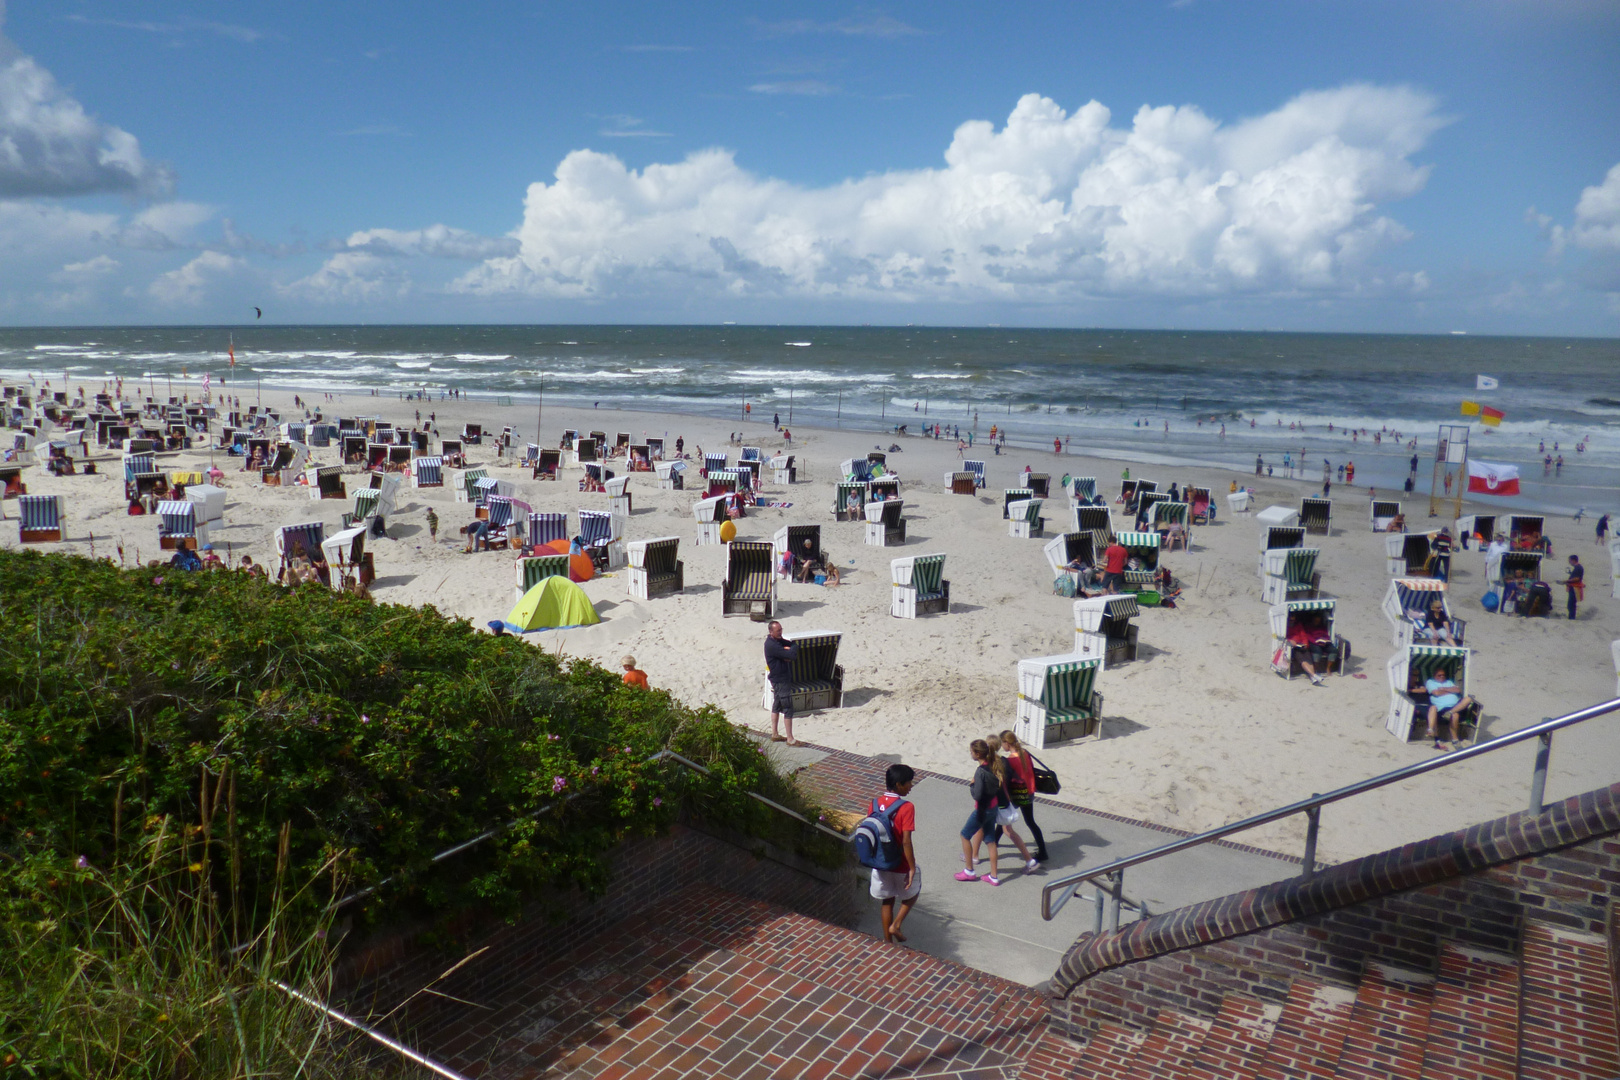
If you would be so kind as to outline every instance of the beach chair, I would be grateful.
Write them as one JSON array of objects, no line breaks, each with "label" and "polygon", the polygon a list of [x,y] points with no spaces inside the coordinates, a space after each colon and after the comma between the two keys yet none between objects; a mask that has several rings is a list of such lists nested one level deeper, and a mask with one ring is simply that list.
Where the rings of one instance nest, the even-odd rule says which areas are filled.
[{"label": "beach chair", "polygon": [[1417,577],[1398,577],[1391,581],[1381,605],[1387,620],[1391,623],[1393,643],[1397,648],[1414,643],[1417,638],[1416,628],[1422,621],[1434,599],[1440,600],[1452,634],[1458,645],[1464,645],[1466,622],[1454,616],[1449,607],[1448,584],[1440,579]]},{"label": "beach chair", "polygon": [[753,461],[758,462],[763,460],[759,447],[750,447],[746,446],[741,448],[739,455],[739,461]]},{"label": "beach chair", "polygon": [[1126,510],[1134,513],[1139,481],[1131,479],[1122,479],[1119,496],[1115,501],[1123,505]]},{"label": "beach chair", "polygon": [[565,554],[544,554],[546,555],[518,557],[515,561],[515,574],[514,599],[519,600],[535,585],[546,578],[556,576],[567,578],[569,574],[569,556]]},{"label": "beach chair", "polygon": [[532,548],[559,540],[569,540],[566,514],[554,512],[530,512],[525,530],[527,542]]},{"label": "beach chair", "polygon": [[[823,557],[821,547],[821,525],[789,525],[777,530],[773,538],[775,558],[774,568],[779,579],[791,576],[799,560],[821,561]],[[806,539],[811,542],[810,551],[806,552],[804,546]]]},{"label": "beach chair", "polygon": [[745,490],[756,491],[760,489],[760,472],[763,463],[757,460],[738,461],[732,471],[738,475],[740,483],[746,486]]},{"label": "beach chair", "polygon": [[634,472],[644,472],[653,470],[653,460],[649,446],[645,443],[639,444],[632,443],[628,448],[627,457],[627,470]]},{"label": "beach chair", "polygon": [[1153,503],[1150,520],[1150,527],[1165,534],[1165,550],[1172,550],[1178,545],[1184,550],[1190,548],[1190,507],[1188,503],[1165,500]]},{"label": "beach chair", "polygon": [[346,499],[347,495],[342,466],[308,466],[304,472],[311,501],[327,499]]},{"label": "beach chair", "polygon": [[693,514],[698,526],[697,545],[720,544],[720,526],[728,520],[727,509],[730,499],[727,495],[701,498],[693,507]]},{"label": "beach chair", "polygon": [[1081,503],[1089,503],[1097,496],[1097,479],[1093,477],[1073,477],[1071,480],[1069,493],[1074,500]]},{"label": "beach chair", "polygon": [[702,474],[706,477],[712,472],[727,469],[728,456],[724,453],[713,453],[705,452],[703,456]]},{"label": "beach chair", "polygon": [[1125,574],[1128,591],[1137,592],[1144,588],[1151,588],[1153,572],[1157,569],[1162,541],[1160,534],[1154,531],[1141,532],[1128,531],[1115,534],[1114,538],[1128,551],[1128,558],[1139,562],[1139,568],[1126,570]]},{"label": "beach chair", "polygon": [[628,493],[627,486],[631,478],[629,475],[607,480],[604,486],[609,499],[610,511],[628,517],[632,511],[632,496]]},{"label": "beach chair", "polygon": [[1014,733],[1027,748],[1041,750],[1052,744],[1101,736],[1102,695],[1093,688],[1102,662],[1093,658],[1083,658],[1070,654],[1019,660],[1018,665],[1018,695]]},{"label": "beach chair", "polygon": [[1374,499],[1370,502],[1369,511],[1372,532],[1387,532],[1391,521],[1402,513],[1402,505],[1399,501]]},{"label": "beach chair", "polygon": [[599,460],[599,444],[596,439],[588,437],[581,437],[574,440],[573,447],[571,454],[572,460],[568,463],[575,468]]},{"label": "beach chair", "polygon": [[1006,521],[1012,519],[1011,505],[1016,502],[1027,501],[1034,498],[1033,490],[1025,487],[1012,487],[1004,490],[1003,516]]},{"label": "beach chair", "polygon": [[1153,508],[1160,503],[1170,500],[1168,494],[1154,491],[1138,491],[1136,513],[1138,517],[1147,522],[1151,522],[1153,518]]},{"label": "beach chair", "polygon": [[1134,499],[1127,504],[1127,510],[1135,514],[1140,508],[1140,502],[1143,495],[1154,494],[1158,492],[1157,482],[1144,479],[1136,481]]},{"label": "beach chair", "polygon": [[1252,501],[1251,493],[1244,489],[1240,489],[1226,495],[1230,511],[1235,514],[1249,512]]},{"label": "beach chair", "polygon": [[350,584],[368,585],[375,580],[373,555],[365,550],[366,527],[362,525],[348,528],[322,540],[320,547],[328,565],[328,584],[335,591],[341,591]]},{"label": "beach chair", "polygon": [[723,616],[747,616],[754,621],[769,621],[775,614],[774,545],[768,542],[734,541],[726,546],[726,576],[722,586]]},{"label": "beach chair", "polygon": [[1028,485],[1035,496],[1044,500],[1050,497],[1051,478],[1049,474],[1041,473],[1031,473],[1027,475]]},{"label": "beach chair", "polygon": [[1465,515],[1457,519],[1455,523],[1459,546],[1466,540],[1471,539],[1477,542],[1477,548],[1482,551],[1493,538],[1497,520],[1497,515]]},{"label": "beach chair", "polygon": [[388,450],[388,454],[385,465],[390,471],[407,472],[410,468],[413,457],[413,449],[408,445],[391,445]]},{"label": "beach chair", "polygon": [[870,546],[886,546],[904,544],[906,537],[906,520],[902,517],[903,503],[898,497],[881,501],[868,502],[864,508],[866,520],[865,543]]},{"label": "beach chair", "polygon": [[390,444],[375,442],[368,442],[366,449],[365,464],[368,469],[373,470],[385,468],[388,462],[388,456],[391,448]]},{"label": "beach chair", "polygon": [[665,443],[663,438],[655,438],[649,437],[646,441],[649,453],[649,457],[651,461],[656,462],[663,460],[665,452]]},{"label": "beach chair", "polygon": [[1540,516],[1522,515],[1508,516],[1508,541],[1511,549],[1516,551],[1541,550],[1543,546],[1544,518]]},{"label": "beach chair", "polygon": [[18,499],[19,523],[19,543],[59,542],[65,538],[65,501],[62,495],[20,495]]},{"label": "beach chair", "polygon": [[414,459],[412,463],[412,483],[416,489],[430,488],[443,488],[444,481],[443,459],[439,456],[422,456]]},{"label": "beach chair", "polygon": [[891,474],[868,481],[866,502],[870,503],[900,498],[900,482],[898,478]]},{"label": "beach chair", "polygon": [[953,494],[966,495],[972,496],[977,492],[978,482],[976,474],[968,471],[959,471],[944,474],[944,486],[947,491]]},{"label": "beach chair", "polygon": [[1522,595],[1509,596],[1508,584],[1517,579],[1521,571],[1524,575],[1523,580],[1527,585],[1540,581],[1540,567],[1544,557],[1540,551],[1507,551],[1486,559],[1486,575],[1489,588],[1496,593],[1498,600],[1497,612],[1501,614],[1520,613],[1519,603],[1527,598]]},{"label": "beach chair", "polygon": [[629,449],[632,437],[631,433],[625,432],[616,432],[613,444],[613,452],[616,454],[628,454]]},{"label": "beach chair", "polygon": [[710,497],[721,495],[730,495],[751,490],[751,475],[748,470],[730,468],[712,472],[706,477],[706,495]]},{"label": "beach chair", "polygon": [[606,511],[580,509],[578,513],[580,525],[580,537],[598,570],[621,569],[627,560],[623,535],[625,518],[621,515]]},{"label": "beach chair", "polygon": [[1211,489],[1189,486],[1184,489],[1185,499],[1189,505],[1190,520],[1193,525],[1203,525],[1210,523],[1213,504]]},{"label": "beach chair", "polygon": [[[1425,737],[1430,700],[1424,684],[1443,665],[1450,669],[1451,677],[1463,695],[1468,697],[1471,653],[1468,648],[1422,645],[1409,645],[1397,650],[1387,663],[1387,670],[1390,689],[1390,703],[1386,718],[1386,731],[1403,742],[1421,741]],[[1476,742],[1483,709],[1478,700],[1460,716],[1459,732],[1465,742]],[[1445,734],[1449,725],[1441,719],[1437,724],[1437,733]]]},{"label": "beach chair", "polygon": [[1259,530],[1259,553],[1257,561],[1257,572],[1263,581],[1266,573],[1266,553],[1273,550],[1302,547],[1304,543],[1305,529],[1297,526],[1263,526]]},{"label": "beach chair", "polygon": [[608,443],[607,435],[604,431],[596,430],[592,430],[587,433],[597,444],[599,454],[604,453]]},{"label": "beach chair", "polygon": [[275,534],[275,549],[278,556],[277,581],[281,578],[293,558],[302,553],[312,559],[322,550],[322,543],[325,537],[325,527],[323,522],[309,522],[280,527]]},{"label": "beach chair", "polygon": [[1325,619],[1327,631],[1331,634],[1331,643],[1337,651],[1336,657],[1318,670],[1318,674],[1336,673],[1343,677],[1351,651],[1350,643],[1338,634],[1335,627],[1336,599],[1315,598],[1289,601],[1273,605],[1269,608],[1269,620],[1272,637],[1272,669],[1288,680],[1303,672],[1299,661],[1309,658],[1308,652],[1290,643],[1287,636],[1299,625],[1300,618],[1313,614]]},{"label": "beach chair", "polygon": [[519,502],[513,496],[491,495],[486,500],[485,512],[488,525],[487,538],[490,546],[504,545],[511,548],[521,548],[523,533],[530,510],[527,504]]},{"label": "beach chair", "polygon": [[196,507],[189,499],[160,501],[157,505],[156,512],[160,550],[171,551],[181,549],[195,550],[208,541],[206,525],[199,525],[196,518]]},{"label": "beach chair", "polygon": [[683,474],[688,468],[687,463],[678,459],[671,460],[660,460],[655,463],[655,474],[660,490],[682,490],[684,486]]},{"label": "beach chair", "polygon": [[962,461],[962,469],[974,473],[977,487],[982,488],[987,487],[985,478],[986,464],[983,460],[966,459]]},{"label": "beach chair", "polygon": [[1263,530],[1268,526],[1289,527],[1297,527],[1301,528],[1299,511],[1293,508],[1277,505],[1273,505],[1256,513],[1255,520]]},{"label": "beach chair", "polygon": [[794,455],[774,455],[769,462],[772,469],[773,482],[782,485],[788,485],[796,482],[797,469]]},{"label": "beach chair", "polygon": [[891,560],[892,589],[890,613],[892,617],[913,619],[923,614],[949,613],[950,583],[943,578],[946,554],[941,553]]},{"label": "beach chair", "polygon": [[1301,500],[1299,515],[1301,524],[1309,534],[1326,536],[1331,534],[1332,503],[1330,499],[1306,497]]},{"label": "beach chair", "polygon": [[867,499],[867,483],[855,481],[844,481],[837,484],[835,490],[835,501],[832,510],[836,521],[855,521],[864,520],[864,509]]},{"label": "beach chair", "polygon": [[845,481],[864,483],[873,478],[873,465],[869,460],[862,458],[856,459],[846,459],[840,463],[839,472]]},{"label": "beach chair", "polygon": [[[390,516],[395,512],[398,491],[402,482],[402,476],[398,474],[373,472],[369,477],[369,487],[379,493],[373,514],[380,519]],[[507,489],[511,488],[511,484],[506,484]]]},{"label": "beach chair", "polygon": [[1055,584],[1062,578],[1077,579],[1079,572],[1068,568],[1070,563],[1078,561],[1086,565],[1093,565],[1096,560],[1095,536],[1089,531],[1074,531],[1059,534],[1045,544],[1043,550],[1052,572]]},{"label": "beach chair", "polygon": [[1074,654],[1080,657],[1098,659],[1105,668],[1136,660],[1138,653],[1138,627],[1130,621],[1139,614],[1139,605],[1134,595],[1115,594],[1078,600],[1072,605],[1075,625]]},{"label": "beach chair", "polygon": [[[794,712],[798,715],[842,706],[844,670],[837,662],[841,633],[817,630],[785,633],[784,637],[794,645],[790,679],[785,688],[790,696]],[[768,711],[774,703],[774,689],[767,676],[765,680],[762,705]]]},{"label": "beach chair", "polygon": [[[340,437],[340,450],[343,462],[347,464],[363,464],[367,462],[368,443],[364,433],[355,431],[342,431]],[[245,449],[244,453],[251,453],[251,449]]]},{"label": "beach chair", "polygon": [[1042,500],[1036,499],[1025,499],[1008,505],[1009,519],[1009,536],[1026,539],[1044,536],[1044,517],[1041,516]]},{"label": "beach chair", "polygon": [[679,537],[661,537],[631,542],[627,545],[628,577],[628,588],[630,595],[645,600],[684,591],[684,564],[679,558]]},{"label": "beach chair", "polygon": [[1269,605],[1283,604],[1291,600],[1315,599],[1319,593],[1320,573],[1315,569],[1320,553],[1318,548],[1301,548],[1269,550],[1265,553],[1265,574],[1262,590],[1262,600]]},{"label": "beach chair", "polygon": [[605,462],[583,463],[582,468],[587,479],[605,487],[606,482],[614,478],[616,474],[606,466]]},{"label": "beach chair", "polygon": [[464,468],[465,460],[464,448],[460,440],[448,439],[441,438],[440,453],[446,465],[453,468]]},{"label": "beach chair", "polygon": [[1110,507],[1104,506],[1076,505],[1071,507],[1073,522],[1073,531],[1090,533],[1093,538],[1093,548],[1098,551],[1105,547],[1113,532]]},{"label": "beach chair", "polygon": [[22,480],[23,465],[12,463],[0,465],[0,498],[13,499],[27,494],[27,489]]},{"label": "beach chair", "polygon": [[455,502],[477,504],[480,493],[477,482],[488,477],[487,469],[481,468],[473,468],[453,472],[450,479],[450,485],[454,492]]},{"label": "beach chair", "polygon": [[483,437],[483,431],[481,423],[464,423],[461,439],[466,445],[480,445]]},{"label": "beach chair", "polygon": [[1438,534],[1432,533],[1398,533],[1386,535],[1384,539],[1386,551],[1386,571],[1395,576],[1430,576],[1431,541]]},{"label": "beach chair", "polygon": [[[874,450],[867,453],[866,458],[869,465],[878,466],[886,466],[886,453],[878,450]],[[879,475],[880,473],[874,471],[874,475]]]},{"label": "beach chair", "polygon": [[531,478],[537,480],[557,480],[561,459],[561,454],[559,450],[546,448],[539,448],[533,464]]},{"label": "beach chair", "polygon": [[187,485],[184,498],[195,506],[195,519],[199,525],[210,528],[222,526],[226,495],[225,489],[209,484],[198,484]]}]

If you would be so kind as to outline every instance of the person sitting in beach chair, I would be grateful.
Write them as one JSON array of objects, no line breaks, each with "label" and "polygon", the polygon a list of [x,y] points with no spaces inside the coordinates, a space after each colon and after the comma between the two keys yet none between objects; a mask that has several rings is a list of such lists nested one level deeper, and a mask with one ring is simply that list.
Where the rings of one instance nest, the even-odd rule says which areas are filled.
[{"label": "person sitting in beach chair", "polygon": [[1316,613],[1306,613],[1297,622],[1286,638],[1289,644],[1301,650],[1299,664],[1314,685],[1323,685],[1324,681],[1318,671],[1319,667],[1327,671],[1338,658],[1338,649],[1321,615]]},{"label": "person sitting in beach chair", "polygon": [[[1460,739],[1460,725],[1468,710],[1476,704],[1472,697],[1461,693],[1460,689],[1452,679],[1449,667],[1441,665],[1423,685],[1428,698],[1428,705],[1426,737],[1435,740],[1435,749],[1451,750]],[[1439,742],[1437,732],[1438,720],[1443,718],[1448,721],[1451,739],[1450,744]]]},{"label": "person sitting in beach chair", "polygon": [[1430,602],[1428,608],[1414,625],[1414,637],[1421,643],[1458,647],[1459,643],[1455,639],[1450,619],[1447,615],[1444,600],[1437,593]]},{"label": "person sitting in beach chair", "polygon": [[841,582],[839,571],[825,550],[817,551],[812,541],[806,538],[801,549],[802,554],[796,559],[797,564],[795,580],[804,583],[812,583],[817,574],[824,575],[824,583],[828,586],[837,587]]},{"label": "person sitting in beach chair", "polygon": [[1406,530],[1406,520],[1403,513],[1397,513],[1390,521],[1385,531],[1391,533],[1404,533]]}]

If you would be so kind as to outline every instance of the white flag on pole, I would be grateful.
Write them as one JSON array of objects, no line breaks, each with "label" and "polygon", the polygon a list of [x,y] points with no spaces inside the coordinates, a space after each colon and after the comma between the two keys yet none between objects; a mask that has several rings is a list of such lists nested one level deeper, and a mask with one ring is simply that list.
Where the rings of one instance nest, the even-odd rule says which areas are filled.
[{"label": "white flag on pole", "polygon": [[1481,374],[1476,376],[1476,390],[1482,391],[1495,390],[1499,388],[1499,381],[1495,378]]}]

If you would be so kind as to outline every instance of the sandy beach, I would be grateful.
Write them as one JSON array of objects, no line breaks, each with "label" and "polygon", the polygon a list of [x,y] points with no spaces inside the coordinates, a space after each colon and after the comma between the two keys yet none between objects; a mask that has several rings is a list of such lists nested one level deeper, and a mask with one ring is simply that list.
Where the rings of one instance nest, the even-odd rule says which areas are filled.
[{"label": "sandy beach", "polygon": [[[1366,489],[1335,483],[1333,534],[1308,541],[1321,549],[1322,595],[1338,598],[1338,629],[1354,646],[1350,673],[1318,687],[1270,671],[1271,638],[1255,566],[1258,528],[1251,514],[1228,514],[1224,496],[1233,480],[1256,489],[1255,507],[1296,506],[1320,484],[1189,467],[1134,463],[1131,476],[1211,487],[1220,501],[1217,524],[1194,529],[1192,550],[1164,555],[1185,588],[1176,609],[1140,613],[1140,659],[1102,673],[1104,737],[1051,748],[1040,756],[1064,779],[1064,801],[1185,830],[1201,830],[1437,754],[1428,743],[1405,744],[1384,731],[1392,630],[1380,607],[1388,583],[1383,538],[1369,531]],[[892,435],[793,427],[800,483],[763,489],[792,507],[754,509],[738,525],[738,538],[768,540],[784,524],[816,524],[844,576],[841,588],[779,584],[779,614],[788,631],[839,630],[846,706],[799,718],[798,737],[955,775],[970,776],[967,741],[1013,724],[1017,660],[1072,650],[1072,601],[1055,595],[1041,540],[1009,537],[1000,496],[1026,464],[1052,475],[1094,476],[1111,500],[1118,492],[1121,461],[1087,456],[1078,437],[1067,455],[1016,450],[995,457],[983,443],[967,456],[987,459],[988,488],[973,497],[950,495],[940,481],[959,461],[955,441],[904,437],[888,461],[901,478],[909,538],[903,547],[867,547],[860,522],[838,523],[829,512],[839,461],[897,441]],[[652,474],[635,474],[628,539],[680,536],[686,586],[682,595],[643,601],[630,597],[622,570],[584,584],[603,621],[594,627],[529,635],[534,646],[612,664],[631,652],[657,685],[692,703],[712,702],[749,727],[769,727],[761,707],[763,624],[721,616],[722,547],[697,545],[691,507],[701,491],[660,491]],[[1568,553],[1581,555],[1589,585],[1578,621],[1563,619],[1563,589],[1555,589],[1557,619],[1521,619],[1488,614],[1478,602],[1484,578],[1482,554],[1459,551],[1453,561],[1452,609],[1467,620],[1474,667],[1468,689],[1485,703],[1484,738],[1615,696],[1609,644],[1620,635],[1620,607],[1609,595],[1609,556],[1593,542],[1592,520],[1547,519],[1553,549],[1542,578],[1560,580]],[[473,517],[448,488],[420,491],[405,486],[375,552],[377,601],[432,606],[481,625],[504,616],[513,604],[513,552],[463,553],[458,529]],[[1520,809],[1525,804],[1533,750],[1528,744],[1325,810],[1319,856],[1342,860]],[[219,554],[275,564],[273,530],[284,525],[321,519],[331,531],[351,502],[311,501],[306,487],[265,487],[222,452],[200,449],[159,456],[165,472],[220,465],[228,494],[224,525],[211,536]],[[155,518],[126,516],[118,453],[101,451],[98,475],[55,478],[35,466],[23,475],[30,493],[67,496],[67,541],[34,548],[144,560],[160,557]],[[555,447],[565,427],[684,437],[686,449],[737,452],[724,422],[673,415],[546,406],[539,443]],[[485,400],[414,402],[352,394],[323,406],[328,415],[375,415],[409,427],[418,408],[452,436],[469,420],[535,440],[535,405],[502,407]],[[1606,717],[1557,736],[1547,796],[1560,798],[1605,783],[1620,752],[1620,721]],[[945,552],[952,613],[909,621],[889,617],[890,559]],[[535,481],[487,442],[468,454],[539,511],[606,509],[607,496],[577,491],[578,469],[564,469],[558,482]],[[1303,821],[1249,832],[1239,840],[1297,853]],[[758,413],[741,427],[745,444],[778,453],[783,437]],[[1047,537],[1068,527],[1067,498],[1046,503]],[[1451,522],[1426,519],[1426,498],[1406,505],[1414,530]],[[293,391],[265,392],[263,401],[291,414]],[[424,517],[430,506],[442,522],[437,542],[430,540]],[[16,521],[5,521],[0,542],[18,546]],[[317,463],[336,463],[336,449],[313,451]]]}]

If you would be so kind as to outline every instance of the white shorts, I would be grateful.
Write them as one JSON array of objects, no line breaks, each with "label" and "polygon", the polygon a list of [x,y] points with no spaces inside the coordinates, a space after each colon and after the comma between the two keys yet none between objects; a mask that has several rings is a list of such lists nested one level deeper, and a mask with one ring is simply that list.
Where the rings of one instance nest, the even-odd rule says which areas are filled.
[{"label": "white shorts", "polygon": [[908,873],[904,871],[886,871],[873,868],[870,872],[870,896],[881,900],[888,899],[906,900],[914,898],[920,894],[922,877],[920,869],[916,870],[911,881],[911,888],[907,888]]}]

